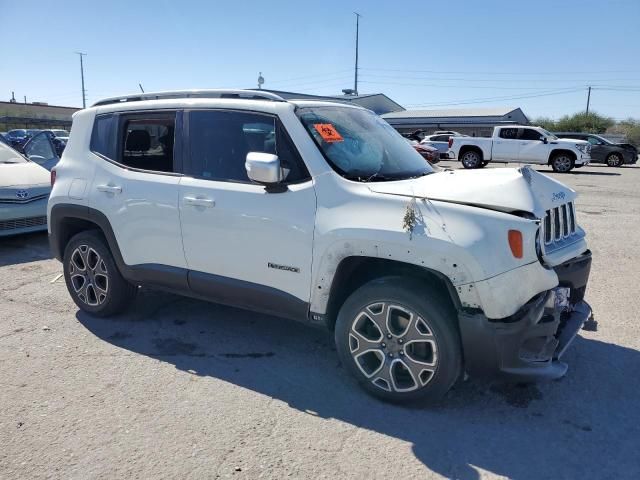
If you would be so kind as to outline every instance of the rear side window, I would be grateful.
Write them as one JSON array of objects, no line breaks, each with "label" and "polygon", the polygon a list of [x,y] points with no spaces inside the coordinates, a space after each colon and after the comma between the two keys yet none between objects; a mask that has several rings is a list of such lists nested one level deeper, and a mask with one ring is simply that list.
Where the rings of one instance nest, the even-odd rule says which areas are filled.
[{"label": "rear side window", "polygon": [[174,172],[175,117],[174,113],[164,115],[151,115],[147,117],[142,115],[133,117],[124,117],[121,124],[120,135],[120,148],[119,163],[132,168],[161,172]]},{"label": "rear side window", "polygon": [[274,116],[247,112],[227,111],[191,111],[188,118],[188,144],[189,150],[188,159],[185,165],[185,173],[200,178],[223,181],[250,183],[245,167],[246,157],[249,152],[260,152],[278,155],[286,176],[284,181],[291,183],[305,180],[309,175],[290,140],[286,135]]},{"label": "rear side window", "polygon": [[116,133],[115,116],[111,114],[106,115],[99,115],[95,118],[90,145],[90,150],[112,160],[115,160],[116,146]]},{"label": "rear side window", "polygon": [[505,139],[517,139],[518,135],[518,129],[516,128],[502,128],[499,133],[499,137]]}]

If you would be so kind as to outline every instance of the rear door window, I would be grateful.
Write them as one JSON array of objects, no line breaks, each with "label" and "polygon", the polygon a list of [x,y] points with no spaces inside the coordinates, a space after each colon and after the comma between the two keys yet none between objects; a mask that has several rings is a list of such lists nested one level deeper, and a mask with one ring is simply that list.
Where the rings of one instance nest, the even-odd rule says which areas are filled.
[{"label": "rear door window", "polygon": [[170,173],[177,171],[174,167],[175,125],[175,112],[169,113],[140,114],[129,116],[123,116],[120,121],[121,125],[119,137],[120,149],[117,162],[128,167],[149,171]]}]

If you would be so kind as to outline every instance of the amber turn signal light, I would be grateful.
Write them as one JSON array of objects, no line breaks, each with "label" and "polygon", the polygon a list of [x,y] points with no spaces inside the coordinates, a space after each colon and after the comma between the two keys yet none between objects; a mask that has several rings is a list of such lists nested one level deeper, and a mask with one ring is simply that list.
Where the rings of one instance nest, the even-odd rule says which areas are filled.
[{"label": "amber turn signal light", "polygon": [[523,240],[522,233],[518,230],[508,230],[508,240],[510,248],[512,253],[515,258],[523,258]]}]

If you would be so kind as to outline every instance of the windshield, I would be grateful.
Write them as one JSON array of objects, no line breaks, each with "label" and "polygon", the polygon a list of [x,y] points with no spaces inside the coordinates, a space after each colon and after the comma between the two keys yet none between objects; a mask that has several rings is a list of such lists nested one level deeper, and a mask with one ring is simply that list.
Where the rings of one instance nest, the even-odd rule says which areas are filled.
[{"label": "windshield", "polygon": [[542,128],[539,129],[546,135],[549,140],[558,140],[558,137],[553,134],[550,132]]},{"label": "windshield", "polygon": [[58,137],[68,137],[69,135],[67,131],[63,130],[52,130],[53,134]]},{"label": "windshield", "polygon": [[13,149],[6,145],[0,142],[0,164],[8,164],[23,163],[28,161]]},{"label": "windshield", "polygon": [[24,130],[18,129],[16,130],[12,130],[7,133],[7,136],[14,138],[17,138],[26,136],[26,131]]},{"label": "windshield", "polygon": [[434,172],[432,168],[398,132],[380,117],[367,110],[357,108],[336,106],[323,106],[321,107],[305,107],[298,109],[296,113],[334,170],[345,178],[361,181],[373,181],[396,180],[421,176]]}]

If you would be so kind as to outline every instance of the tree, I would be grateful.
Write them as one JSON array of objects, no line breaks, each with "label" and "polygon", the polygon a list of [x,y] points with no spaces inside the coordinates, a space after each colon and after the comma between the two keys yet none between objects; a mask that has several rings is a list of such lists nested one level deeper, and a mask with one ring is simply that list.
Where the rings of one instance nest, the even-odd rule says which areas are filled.
[{"label": "tree", "polygon": [[607,130],[607,133],[622,134],[626,137],[628,142],[636,146],[636,147],[640,146],[640,121],[630,118],[619,122]]},{"label": "tree", "polygon": [[533,121],[533,124],[540,125],[549,130],[572,132],[599,133],[604,133],[607,129],[615,124],[614,119],[592,112],[588,113],[582,112],[571,115],[566,115],[555,121],[549,118],[542,117]]}]

